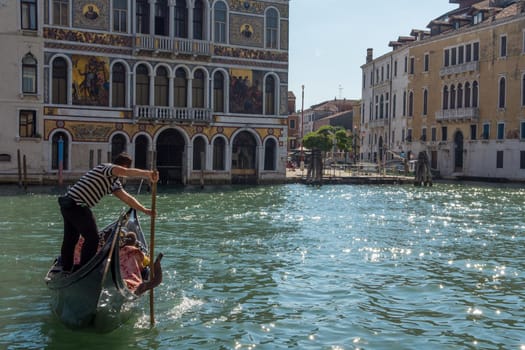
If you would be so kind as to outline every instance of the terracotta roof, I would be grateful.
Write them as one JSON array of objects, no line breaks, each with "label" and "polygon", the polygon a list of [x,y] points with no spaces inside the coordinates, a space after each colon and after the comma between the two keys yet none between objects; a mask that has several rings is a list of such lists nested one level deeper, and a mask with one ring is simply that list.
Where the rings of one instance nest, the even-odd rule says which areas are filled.
[{"label": "terracotta roof", "polygon": [[496,15],[496,19],[498,19],[516,15],[520,13],[521,11],[521,6],[517,3],[515,3],[511,5],[506,7],[500,11]]}]

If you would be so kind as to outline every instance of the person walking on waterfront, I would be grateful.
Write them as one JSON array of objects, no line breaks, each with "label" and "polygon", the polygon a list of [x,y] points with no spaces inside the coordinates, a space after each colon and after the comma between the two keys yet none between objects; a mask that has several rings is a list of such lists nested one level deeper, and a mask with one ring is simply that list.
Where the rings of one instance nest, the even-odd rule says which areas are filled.
[{"label": "person walking on waterfront", "polygon": [[112,194],[131,207],[153,217],[156,213],[145,207],[135,198],[125,191],[119,177],[132,177],[145,178],[156,183],[158,179],[158,172],[154,170],[145,170],[134,168],[130,168],[132,160],[127,153],[120,153],[113,163],[100,164],[86,173],[67,191],[66,195],[59,197],[59,204],[64,223],[63,241],[61,248],[61,257],[62,271],[69,272],[73,270],[74,248],[81,234],[85,239],[81,252],[80,266],[84,265],[96,254],[99,242],[98,231],[96,220],[91,210],[105,195]]}]

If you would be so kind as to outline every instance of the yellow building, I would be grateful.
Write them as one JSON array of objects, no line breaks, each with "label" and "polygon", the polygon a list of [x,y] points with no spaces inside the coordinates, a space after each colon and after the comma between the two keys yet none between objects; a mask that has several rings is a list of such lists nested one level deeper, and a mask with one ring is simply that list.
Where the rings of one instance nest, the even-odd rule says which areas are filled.
[{"label": "yellow building", "polygon": [[29,170],[30,175],[43,181],[54,181],[58,178],[74,179],[94,165],[112,160],[121,150],[130,153],[137,168],[159,168],[162,183],[172,184],[249,182],[254,183],[279,181],[284,178],[286,161],[288,69],[288,0],[259,1],[253,0],[76,0],[46,0],[40,1],[26,0],[11,13],[1,12],[6,16],[16,16],[26,6],[34,6],[37,23],[33,35],[42,38],[42,56],[38,57],[41,87],[37,93],[44,100],[40,110],[35,110],[35,119],[39,127],[34,133],[41,136],[41,155]]},{"label": "yellow building", "polygon": [[464,1],[456,0],[450,2],[459,4],[458,8],[430,22],[428,31],[412,31],[413,40],[404,46],[408,51],[406,58],[408,78],[404,94],[406,108],[403,113],[406,123],[405,137],[400,148],[415,160],[420,152],[425,151],[430,159],[431,167],[439,171],[442,176],[463,178],[525,180],[525,119],[524,115],[525,101],[525,6],[523,1]]}]

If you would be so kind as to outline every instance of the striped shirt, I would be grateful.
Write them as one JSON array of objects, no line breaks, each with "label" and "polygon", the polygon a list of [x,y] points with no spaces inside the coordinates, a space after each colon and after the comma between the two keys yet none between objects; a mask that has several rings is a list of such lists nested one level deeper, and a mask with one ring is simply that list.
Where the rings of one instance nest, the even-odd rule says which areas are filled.
[{"label": "striped shirt", "polygon": [[83,175],[78,182],[71,187],[67,193],[78,205],[92,207],[96,204],[106,195],[123,188],[121,183],[117,177],[113,175],[114,164],[100,164]]}]

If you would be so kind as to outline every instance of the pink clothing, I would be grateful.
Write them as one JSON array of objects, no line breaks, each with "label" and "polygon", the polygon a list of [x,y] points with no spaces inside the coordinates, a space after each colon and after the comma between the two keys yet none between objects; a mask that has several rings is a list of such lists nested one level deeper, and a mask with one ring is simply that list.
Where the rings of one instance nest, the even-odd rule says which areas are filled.
[{"label": "pink clothing", "polygon": [[133,291],[143,282],[141,272],[143,270],[144,254],[140,249],[134,246],[126,245],[121,247],[119,252],[121,273],[122,277],[126,282],[128,288]]},{"label": "pink clothing", "polygon": [[75,247],[74,254],[74,265],[80,265],[81,257],[81,252],[82,246],[84,242],[84,239],[81,235]]}]

